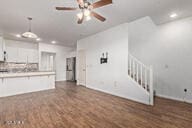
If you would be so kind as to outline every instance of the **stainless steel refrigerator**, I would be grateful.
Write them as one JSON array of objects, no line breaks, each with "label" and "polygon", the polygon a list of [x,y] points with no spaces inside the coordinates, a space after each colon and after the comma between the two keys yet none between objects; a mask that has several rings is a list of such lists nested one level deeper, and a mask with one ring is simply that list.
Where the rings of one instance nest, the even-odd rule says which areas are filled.
[{"label": "stainless steel refrigerator", "polygon": [[74,57],[70,58],[67,58],[66,61],[66,77],[67,81],[76,81],[76,76],[75,78],[76,74],[76,58]]}]

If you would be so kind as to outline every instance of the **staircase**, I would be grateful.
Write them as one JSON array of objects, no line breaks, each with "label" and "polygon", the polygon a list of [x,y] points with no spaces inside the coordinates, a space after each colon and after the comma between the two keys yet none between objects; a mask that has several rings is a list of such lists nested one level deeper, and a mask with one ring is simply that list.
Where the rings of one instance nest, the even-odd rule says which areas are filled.
[{"label": "staircase", "polygon": [[130,54],[129,53],[128,62],[128,75],[137,86],[139,86],[145,90],[149,95],[149,99],[150,105],[153,105],[154,100],[153,97],[154,99],[153,86],[153,71],[152,66],[147,66],[140,61],[136,58]]}]

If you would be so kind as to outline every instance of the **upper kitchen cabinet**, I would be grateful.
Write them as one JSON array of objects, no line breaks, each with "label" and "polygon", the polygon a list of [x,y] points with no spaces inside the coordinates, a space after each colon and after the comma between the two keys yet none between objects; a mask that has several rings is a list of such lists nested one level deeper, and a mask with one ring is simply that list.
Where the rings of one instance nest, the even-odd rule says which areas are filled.
[{"label": "upper kitchen cabinet", "polygon": [[0,36],[0,61],[3,61],[4,59],[4,41],[3,37]]},{"label": "upper kitchen cabinet", "polygon": [[28,52],[27,55],[28,55],[27,58],[28,63],[38,63],[39,60],[38,55],[39,57],[38,51],[33,49],[30,49],[26,52]]},{"label": "upper kitchen cabinet", "polygon": [[28,61],[28,52],[29,50],[25,48],[18,48],[18,53],[17,62],[22,63],[27,63]]},{"label": "upper kitchen cabinet", "polygon": [[25,63],[38,63],[39,59],[38,58],[38,51],[37,44],[21,42],[21,41],[6,40],[6,48],[7,58],[7,62]]},{"label": "upper kitchen cabinet", "polygon": [[18,60],[18,48],[14,47],[6,47],[6,61],[9,62],[17,62]]}]

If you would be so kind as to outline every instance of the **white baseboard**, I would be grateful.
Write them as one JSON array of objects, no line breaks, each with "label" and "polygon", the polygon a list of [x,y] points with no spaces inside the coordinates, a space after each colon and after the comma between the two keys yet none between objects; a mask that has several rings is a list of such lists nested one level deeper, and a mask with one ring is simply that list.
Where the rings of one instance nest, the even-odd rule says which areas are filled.
[{"label": "white baseboard", "polygon": [[77,81],[77,85],[81,85],[86,87],[86,84],[82,83],[81,83]]},{"label": "white baseboard", "polygon": [[173,97],[169,96],[162,95],[160,94],[156,94],[157,97],[159,97],[172,100],[183,102],[190,103],[192,103],[192,101],[180,98]]},{"label": "white baseboard", "polygon": [[101,92],[112,95],[118,97],[125,99],[130,100],[134,102],[140,103],[146,105],[150,105],[150,103],[139,100],[131,97],[127,97],[117,94],[115,94],[111,92],[97,88],[92,87],[90,86],[86,86],[87,88]]},{"label": "white baseboard", "polygon": [[54,82],[65,82],[67,80],[57,80]]}]

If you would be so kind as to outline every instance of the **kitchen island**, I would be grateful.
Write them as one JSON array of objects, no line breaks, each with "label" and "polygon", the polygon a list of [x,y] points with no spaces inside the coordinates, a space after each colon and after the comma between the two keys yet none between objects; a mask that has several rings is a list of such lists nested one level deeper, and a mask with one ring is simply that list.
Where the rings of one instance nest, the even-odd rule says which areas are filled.
[{"label": "kitchen island", "polygon": [[55,88],[55,72],[24,72],[22,73],[1,73],[0,76],[0,97],[12,96],[13,95],[22,94],[32,92],[40,91],[44,90],[53,89]]}]

